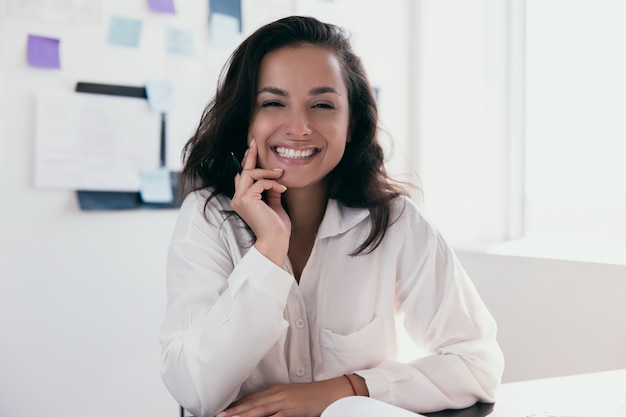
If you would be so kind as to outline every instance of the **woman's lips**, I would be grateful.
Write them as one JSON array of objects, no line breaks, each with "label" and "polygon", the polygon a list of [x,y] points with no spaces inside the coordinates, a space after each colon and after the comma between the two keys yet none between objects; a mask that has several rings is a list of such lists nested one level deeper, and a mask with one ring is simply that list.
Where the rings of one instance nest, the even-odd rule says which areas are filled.
[{"label": "woman's lips", "polygon": [[273,150],[278,156],[282,158],[293,159],[306,159],[311,157],[320,151],[316,148],[296,149],[278,146],[273,148]]}]

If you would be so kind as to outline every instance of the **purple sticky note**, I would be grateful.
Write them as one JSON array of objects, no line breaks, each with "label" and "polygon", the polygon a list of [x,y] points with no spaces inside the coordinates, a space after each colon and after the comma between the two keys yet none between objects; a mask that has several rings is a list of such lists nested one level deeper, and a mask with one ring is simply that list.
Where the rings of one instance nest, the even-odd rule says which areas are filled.
[{"label": "purple sticky note", "polygon": [[27,59],[30,66],[42,68],[60,68],[59,47],[60,41],[57,39],[28,34],[27,51]]},{"label": "purple sticky note", "polygon": [[174,4],[173,5],[173,0],[148,0],[149,5],[152,11],[164,13],[175,13]]}]

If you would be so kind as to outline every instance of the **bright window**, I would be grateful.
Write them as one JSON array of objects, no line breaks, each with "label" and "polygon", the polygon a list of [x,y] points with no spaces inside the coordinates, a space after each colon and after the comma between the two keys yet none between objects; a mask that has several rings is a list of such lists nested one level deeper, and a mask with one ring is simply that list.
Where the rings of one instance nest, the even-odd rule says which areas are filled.
[{"label": "bright window", "polygon": [[535,252],[559,257],[621,263],[626,261],[626,2],[618,0],[527,0],[525,18],[525,135],[525,241],[532,243]]},{"label": "bright window", "polygon": [[447,0],[420,3],[417,26],[418,30],[416,80],[415,132],[419,139],[414,158],[424,189],[425,210],[453,246],[464,249],[479,249],[495,253],[626,264],[626,0]]}]

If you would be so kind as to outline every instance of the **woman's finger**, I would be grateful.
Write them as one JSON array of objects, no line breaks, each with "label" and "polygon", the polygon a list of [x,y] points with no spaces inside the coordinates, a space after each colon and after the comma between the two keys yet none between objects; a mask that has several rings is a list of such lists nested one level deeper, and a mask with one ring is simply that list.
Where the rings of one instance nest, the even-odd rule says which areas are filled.
[{"label": "woman's finger", "polygon": [[235,175],[235,185],[236,189],[243,190],[251,187],[255,182],[266,179],[275,180],[281,177],[283,173],[283,169],[260,169],[245,169],[239,174]]},{"label": "woman's finger", "polygon": [[243,159],[242,164],[243,169],[248,169],[248,170],[256,168],[257,160],[257,148],[255,139],[253,138],[245,154]]},{"label": "woman's finger", "polygon": [[270,191],[281,194],[288,189],[283,185],[276,181],[268,179],[262,179],[257,181],[250,185],[245,193],[245,194],[250,193],[255,195],[255,199],[259,199],[263,192]]}]

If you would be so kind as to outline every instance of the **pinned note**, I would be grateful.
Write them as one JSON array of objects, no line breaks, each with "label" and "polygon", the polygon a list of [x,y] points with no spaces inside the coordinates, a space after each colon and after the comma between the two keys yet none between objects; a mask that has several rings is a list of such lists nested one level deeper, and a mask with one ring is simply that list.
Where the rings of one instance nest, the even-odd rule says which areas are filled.
[{"label": "pinned note", "polygon": [[172,110],[174,106],[174,88],[172,82],[165,80],[154,80],[146,83],[146,89],[147,97],[150,107],[153,111],[166,113]]},{"label": "pinned note", "polygon": [[168,28],[167,35],[167,43],[168,53],[172,55],[190,57],[194,56],[194,33],[192,30],[176,28]]},{"label": "pinned note", "polygon": [[173,0],[148,0],[149,7],[153,11],[163,13],[170,13],[174,14],[175,10]]},{"label": "pinned note", "polygon": [[142,28],[142,22],[137,19],[133,19],[117,16],[111,16],[108,35],[108,41],[110,44],[129,47],[138,47]]},{"label": "pinned note", "polygon": [[36,187],[59,189],[105,191],[139,191],[141,182],[139,172],[143,169],[154,169],[160,166],[159,157],[160,115],[150,110],[146,102],[137,98],[98,94],[44,93],[36,95],[35,105],[34,182]]},{"label": "pinned note", "polygon": [[224,16],[229,16],[237,21],[237,32],[242,32],[242,13],[241,0],[209,0],[209,6],[211,17],[215,14],[218,14]]},{"label": "pinned note", "polygon": [[144,170],[140,172],[141,180],[141,186],[140,193],[142,201],[149,203],[168,203],[174,201],[174,196],[172,190],[172,185],[170,171],[166,168],[159,168],[154,170]]},{"label": "pinned note", "polygon": [[60,43],[59,39],[52,38],[34,35],[29,34],[27,44],[27,60],[29,65],[34,67],[55,69],[59,69],[60,67],[59,47]]},{"label": "pinned note", "polygon": [[56,24],[84,24],[97,25],[102,23],[102,12],[104,0],[5,0],[0,2],[0,9],[2,9],[7,17],[15,17],[28,20],[27,25],[34,26],[34,21],[51,23]]},{"label": "pinned note", "polygon": [[295,14],[303,16],[314,16],[323,21],[331,23],[336,23],[341,24],[341,21],[337,19],[336,8],[336,2],[332,0],[299,0],[296,4]]},{"label": "pinned note", "polygon": [[237,44],[239,33],[239,21],[233,17],[219,13],[212,13],[210,20],[210,30],[211,42],[215,47],[228,49],[233,47]]},{"label": "pinned note", "polygon": [[295,5],[293,0],[266,0],[262,2],[258,1],[247,1],[242,11],[242,20],[244,25],[243,30],[244,33],[250,33],[264,24],[265,24],[286,16],[295,14]]}]

